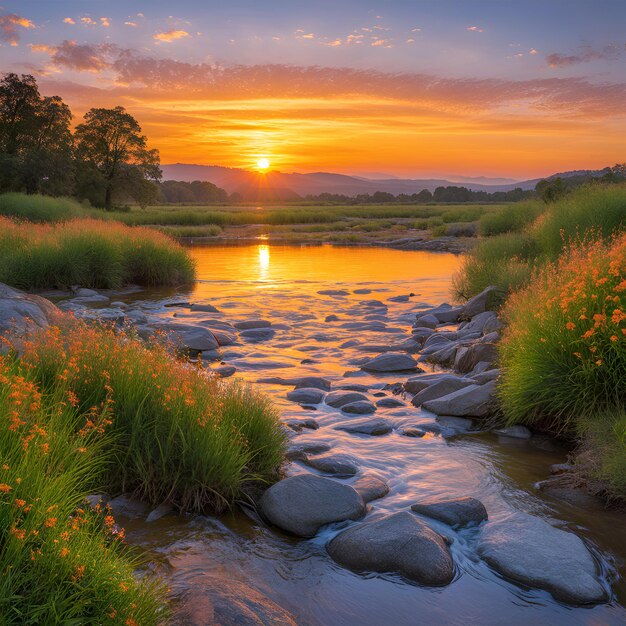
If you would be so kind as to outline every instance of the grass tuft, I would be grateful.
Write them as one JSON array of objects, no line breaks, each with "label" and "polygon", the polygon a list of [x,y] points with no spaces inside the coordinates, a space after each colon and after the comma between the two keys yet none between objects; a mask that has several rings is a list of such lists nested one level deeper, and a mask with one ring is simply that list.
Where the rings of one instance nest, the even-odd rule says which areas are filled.
[{"label": "grass tuft", "polygon": [[79,202],[70,198],[57,198],[39,195],[28,195],[19,193],[0,194],[0,215],[36,222],[59,222],[83,216],[85,212]]}]

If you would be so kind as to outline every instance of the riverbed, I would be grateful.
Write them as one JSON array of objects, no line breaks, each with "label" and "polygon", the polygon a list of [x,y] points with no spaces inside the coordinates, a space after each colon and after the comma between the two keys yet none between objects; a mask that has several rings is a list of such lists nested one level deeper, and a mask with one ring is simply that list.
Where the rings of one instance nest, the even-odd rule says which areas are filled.
[{"label": "riverbed", "polygon": [[[534,484],[548,477],[551,464],[566,462],[567,448],[541,435],[524,440],[499,437],[490,432],[445,437],[433,432],[419,439],[402,435],[403,428],[429,425],[435,416],[411,405],[411,395],[394,394],[389,385],[407,380],[408,374],[369,374],[359,369],[363,359],[380,353],[382,347],[407,340],[417,311],[451,300],[451,280],[463,259],[450,253],[414,252],[377,248],[318,246],[278,246],[261,243],[252,245],[190,247],[198,266],[198,281],[190,290],[138,292],[119,296],[131,310],[139,310],[151,319],[169,318],[206,325],[219,324],[228,332],[228,324],[248,320],[268,320],[271,330],[251,341],[233,333],[236,340],[204,363],[209,368],[235,367],[234,376],[272,396],[284,422],[294,426],[313,418],[319,428],[289,429],[293,442],[322,442],[354,459],[360,474],[376,475],[390,485],[389,495],[370,503],[368,517],[405,510],[421,498],[474,496],[482,501],[495,522],[519,511],[539,516],[582,537],[592,550],[607,586],[613,590],[610,602],[586,609],[559,604],[547,591],[525,588],[501,577],[475,555],[476,527],[454,532],[436,521],[428,522],[450,540],[457,573],[451,585],[440,588],[421,587],[391,575],[357,574],[338,566],[328,555],[324,545],[348,523],[330,525],[311,540],[298,540],[264,524],[247,505],[218,518],[166,516],[150,524],[123,519],[130,542],[140,546],[153,561],[163,564],[173,586],[182,588],[208,574],[239,580],[257,589],[294,615],[299,624],[314,626],[445,624],[622,624],[626,622],[624,572],[626,529],[623,513],[607,510],[591,498],[565,499],[539,491]],[[376,415],[393,422],[393,432],[379,437],[346,433],[334,428],[351,418],[324,404],[304,408],[285,397],[293,387],[263,380],[316,375],[330,380],[334,388],[353,384],[364,385],[373,403],[392,397],[398,406],[378,406]],[[287,475],[316,471],[296,461],[284,468]],[[212,304],[219,312],[211,313],[190,310],[189,303]]]}]

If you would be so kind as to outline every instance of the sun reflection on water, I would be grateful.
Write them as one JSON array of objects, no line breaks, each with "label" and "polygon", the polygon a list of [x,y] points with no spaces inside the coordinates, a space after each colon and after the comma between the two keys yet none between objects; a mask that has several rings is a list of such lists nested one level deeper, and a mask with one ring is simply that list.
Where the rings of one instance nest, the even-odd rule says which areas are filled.
[{"label": "sun reflection on water", "polygon": [[269,245],[258,245],[259,274],[259,278],[262,280],[266,280],[268,276],[268,273],[270,261],[270,250]]}]

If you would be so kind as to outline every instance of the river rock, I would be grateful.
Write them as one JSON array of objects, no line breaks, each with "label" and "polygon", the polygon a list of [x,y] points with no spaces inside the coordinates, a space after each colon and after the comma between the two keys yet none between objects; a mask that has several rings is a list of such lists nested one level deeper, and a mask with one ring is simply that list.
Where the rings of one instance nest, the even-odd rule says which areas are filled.
[{"label": "river rock", "polygon": [[417,364],[414,358],[407,354],[390,352],[376,357],[365,363],[361,367],[364,371],[375,372],[384,372],[407,371],[418,369]]},{"label": "river rock", "polygon": [[252,328],[240,332],[240,336],[248,343],[257,343],[271,339],[275,334],[275,330],[271,328]]},{"label": "river rock", "polygon": [[370,474],[366,474],[352,483],[353,488],[362,496],[363,500],[367,503],[374,500],[379,499],[385,496],[389,493],[389,486],[384,481],[377,477]]},{"label": "river rock", "polygon": [[234,375],[236,371],[236,367],[228,365],[223,365],[212,370],[222,378],[226,378]]},{"label": "river rock", "polygon": [[359,471],[355,461],[351,456],[343,454],[325,454],[311,458],[307,458],[303,460],[306,465],[315,469],[322,473],[332,475],[338,477],[347,477],[354,476]]},{"label": "river rock", "polygon": [[427,410],[438,415],[461,417],[484,417],[493,412],[494,408],[495,380],[484,385],[470,385],[442,397],[424,402],[422,406]]},{"label": "river rock", "polygon": [[365,415],[373,413],[377,410],[375,405],[370,402],[366,400],[364,401],[359,401],[353,402],[346,404],[341,407],[341,411],[348,414]]},{"label": "river rock", "polygon": [[296,432],[300,432],[304,429],[316,430],[319,429],[319,424],[316,419],[310,418],[305,419],[284,419],[283,422],[286,426]]},{"label": "river rock", "polygon": [[351,403],[363,401],[368,401],[368,397],[361,393],[353,391],[342,391],[338,390],[327,394],[325,401],[326,404],[334,408],[340,408]]},{"label": "river rock", "polygon": [[459,499],[441,500],[428,499],[414,504],[410,507],[414,511],[425,516],[438,520],[453,527],[460,527],[470,525],[477,525],[488,519],[487,511],[481,501],[471,497],[457,498]]},{"label": "river rock", "polygon": [[415,395],[412,400],[412,404],[417,407],[430,400],[442,397],[473,384],[472,380],[467,380],[457,377],[449,376],[437,381],[427,387]]},{"label": "river rock", "polygon": [[475,343],[469,346],[460,348],[457,352],[454,362],[454,369],[459,372],[466,373],[472,371],[478,363],[483,362],[492,364],[496,361],[498,356],[497,347],[496,343]]},{"label": "river rock", "polygon": [[161,504],[151,511],[148,515],[145,520],[146,523],[150,523],[158,520],[174,512],[174,508],[171,504],[166,502]]},{"label": "river rock", "polygon": [[379,436],[387,434],[392,430],[392,426],[384,419],[371,419],[352,420],[348,422],[337,425],[334,429],[354,434],[364,434],[374,436]]},{"label": "river rock", "polygon": [[297,441],[299,442],[290,446],[286,454],[289,460],[302,460],[307,455],[312,455],[321,454],[330,450],[331,446],[323,442],[319,442],[313,441],[305,442]]},{"label": "river rock", "polygon": [[457,322],[463,310],[463,306],[453,307],[447,303],[443,303],[437,307],[422,311],[417,315],[433,315],[440,321],[438,322],[447,324]]},{"label": "river rock", "polygon": [[265,517],[273,524],[280,528],[298,536],[313,537],[322,525],[334,522],[359,519],[365,512],[365,503],[361,495],[351,486],[330,479],[309,474],[304,474],[287,478],[275,484],[264,493],[260,501],[260,507]]},{"label": "river rock", "polygon": [[339,321],[339,317],[335,314],[331,314],[325,317],[325,322],[327,323],[332,322]]},{"label": "river rock", "polygon": [[293,402],[312,405],[319,404],[322,400],[324,398],[325,392],[322,390],[314,388],[299,388],[287,393],[287,399]]},{"label": "river rock", "polygon": [[495,286],[489,286],[480,293],[468,300],[463,307],[463,310],[460,316],[461,319],[470,319],[481,313],[492,309],[498,298],[502,296],[502,289]]},{"label": "river rock", "polygon": [[486,311],[474,316],[474,317],[468,321],[464,322],[459,326],[458,333],[460,337],[466,337],[470,334],[477,333],[481,335],[485,332],[485,328],[489,325],[490,330],[497,330],[497,328],[492,328],[492,321],[498,319],[496,313],[492,311]]},{"label": "river rock", "polygon": [[0,283],[0,335],[11,333],[22,335],[30,331],[46,327],[57,320],[61,314],[60,310],[51,302],[45,298],[36,295],[28,294]]},{"label": "river rock", "polygon": [[395,398],[386,397],[376,402],[376,406],[380,408],[397,408],[405,405],[403,402]]},{"label": "river rock", "polygon": [[475,374],[471,374],[471,379],[475,381],[476,383],[481,385],[485,383],[493,380],[497,380],[500,374],[500,369],[494,368]]},{"label": "river rock", "polygon": [[434,315],[431,314],[421,315],[421,316],[417,317],[415,325],[417,327],[423,327],[427,328],[434,329],[440,324],[439,319]]},{"label": "river rock", "polygon": [[321,290],[317,292],[319,295],[338,296],[345,296],[349,295],[349,292],[345,290],[339,289],[324,289],[326,290]]},{"label": "river rock", "polygon": [[297,622],[292,615],[255,589],[241,582],[223,577],[202,576],[191,580],[188,589],[174,606],[173,619],[172,623],[191,626],[297,626]]},{"label": "river rock", "polygon": [[572,533],[558,529],[540,518],[523,514],[496,523],[492,522],[484,526],[478,548],[479,554],[490,566],[503,575],[527,586],[548,590],[557,600],[573,604],[591,604],[601,602],[607,598],[607,593],[599,579],[596,564],[591,554],[581,539]]},{"label": "river rock", "polygon": [[108,504],[114,517],[121,516],[130,519],[145,518],[150,510],[149,505],[142,501],[132,497],[130,494],[123,494],[109,501]]},{"label": "river rock", "polygon": [[422,438],[427,434],[426,431],[418,428],[409,427],[403,429],[400,433],[401,435],[414,438]]},{"label": "river rock", "polygon": [[233,324],[237,329],[242,330],[254,330],[259,329],[268,328],[272,325],[270,321],[257,319],[258,320],[248,320],[238,321]]},{"label": "river rock", "polygon": [[166,330],[170,339],[179,350],[198,352],[213,350],[218,348],[219,344],[215,336],[210,330],[197,325],[172,322],[168,322],[157,327]]},{"label": "river rock", "polygon": [[216,307],[208,303],[192,303],[190,309],[193,312],[204,312],[217,313],[220,311]]},{"label": "river rock", "polygon": [[450,583],[454,575],[453,561],[444,539],[420,519],[408,512],[404,511],[375,520],[357,524],[340,533],[328,544],[327,549],[332,558],[341,565],[353,570],[386,573],[396,573],[421,584],[438,586]]},{"label": "river rock", "polygon": [[498,435],[512,438],[523,439],[528,439],[532,437],[532,432],[526,427],[522,425],[514,425],[511,426],[494,429],[493,432]]},{"label": "river rock", "polygon": [[424,374],[416,377],[410,378],[403,385],[404,390],[409,393],[416,394],[437,382],[449,379],[458,379],[459,377],[452,374],[438,373],[431,374]]}]

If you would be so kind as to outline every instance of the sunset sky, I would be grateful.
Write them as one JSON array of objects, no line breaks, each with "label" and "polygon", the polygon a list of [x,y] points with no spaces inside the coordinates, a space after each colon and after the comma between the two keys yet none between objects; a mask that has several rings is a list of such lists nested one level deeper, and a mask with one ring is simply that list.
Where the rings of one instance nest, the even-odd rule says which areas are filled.
[{"label": "sunset sky", "polygon": [[251,168],[260,157],[267,157],[274,168],[284,171],[327,171],[419,177],[462,175],[531,178],[571,169],[598,168],[626,160],[626,2],[561,0],[520,1],[372,0],[252,0],[223,2],[180,0],[175,2],[18,0],[0,4],[0,70],[36,74],[43,95],[61,95],[71,107],[76,121],[92,106],[124,105],[140,122],[153,147],[160,148],[162,163],[182,162]]}]

